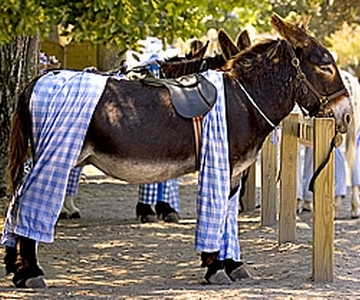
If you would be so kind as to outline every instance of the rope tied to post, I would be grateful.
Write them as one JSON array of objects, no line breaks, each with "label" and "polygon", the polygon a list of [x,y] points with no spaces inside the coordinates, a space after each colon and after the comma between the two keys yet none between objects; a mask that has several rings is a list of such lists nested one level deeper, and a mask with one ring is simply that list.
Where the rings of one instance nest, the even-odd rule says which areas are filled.
[{"label": "rope tied to post", "polygon": [[325,158],[322,162],[317,168],[314,173],[310,181],[309,186],[309,191],[314,192],[314,184],[316,179],[327,164],[329,162],[331,154],[333,150],[336,146],[338,144],[338,140],[337,138],[338,134],[336,132],[335,134],[331,141],[329,150]]}]

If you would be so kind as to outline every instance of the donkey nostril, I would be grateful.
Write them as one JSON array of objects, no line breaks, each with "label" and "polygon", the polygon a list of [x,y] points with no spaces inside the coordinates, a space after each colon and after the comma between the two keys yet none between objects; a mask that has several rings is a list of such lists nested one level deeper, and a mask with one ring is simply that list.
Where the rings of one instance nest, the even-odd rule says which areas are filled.
[{"label": "donkey nostril", "polygon": [[344,117],[344,122],[347,124],[349,124],[351,120],[351,118],[350,114],[346,114]]}]

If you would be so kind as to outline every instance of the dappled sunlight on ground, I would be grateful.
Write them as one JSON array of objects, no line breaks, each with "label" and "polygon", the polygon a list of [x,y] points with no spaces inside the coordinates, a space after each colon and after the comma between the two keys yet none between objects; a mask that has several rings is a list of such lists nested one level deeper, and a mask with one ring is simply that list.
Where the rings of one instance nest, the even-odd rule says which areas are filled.
[{"label": "dappled sunlight on ground", "polygon": [[[15,290],[11,284],[11,277],[4,275],[4,270],[0,268],[0,299],[46,300],[51,299],[59,300],[68,299],[86,300],[103,299],[173,299],[177,300],[200,299],[216,300],[233,299],[360,299],[360,293],[357,288],[360,284],[360,255],[359,220],[340,219],[335,221],[334,283],[316,284],[311,280],[312,270],[312,217],[309,212],[297,216],[296,242],[277,245],[277,226],[260,227],[260,209],[239,215],[239,234],[242,257],[253,277],[227,286],[205,285],[203,278],[205,270],[200,267],[200,256],[194,249],[194,237],[196,222],[196,173],[181,180],[180,192],[181,206],[181,219],[179,224],[169,224],[162,222],[155,224],[140,224],[135,218],[135,207],[138,195],[138,187],[107,179],[103,182],[90,177],[81,184],[76,203],[80,208],[83,216],[81,220],[61,220],[57,223],[55,242],[51,244],[39,244],[39,262],[46,274],[45,280],[49,288],[43,291],[33,290]],[[348,204],[344,201],[343,215],[347,214]],[[0,259],[4,254],[4,248],[0,246]],[[1,227],[4,219],[2,215],[0,222]]]}]

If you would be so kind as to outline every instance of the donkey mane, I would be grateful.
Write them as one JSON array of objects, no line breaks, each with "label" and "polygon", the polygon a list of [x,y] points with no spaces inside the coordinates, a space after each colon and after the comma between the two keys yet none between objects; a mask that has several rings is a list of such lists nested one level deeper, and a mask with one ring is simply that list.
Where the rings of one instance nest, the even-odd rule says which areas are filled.
[{"label": "donkey mane", "polygon": [[167,62],[158,62],[162,70],[167,77],[171,78],[171,77],[175,78],[185,74],[198,73],[204,71],[208,69],[219,69],[224,66],[226,61],[221,54],[212,57],[202,58],[196,58],[189,60],[185,61]]},{"label": "donkey mane", "polygon": [[289,46],[288,42],[280,39],[274,40],[269,39],[261,42],[241,52],[232,59],[230,64],[231,66],[230,77],[237,78],[247,78],[247,82],[251,84],[254,88],[265,83],[259,82],[258,79],[266,73],[269,73],[269,68],[271,65],[275,72],[273,72],[278,79],[282,79],[289,76],[289,68],[284,67],[284,64],[288,64],[285,58],[289,56],[288,50]]}]

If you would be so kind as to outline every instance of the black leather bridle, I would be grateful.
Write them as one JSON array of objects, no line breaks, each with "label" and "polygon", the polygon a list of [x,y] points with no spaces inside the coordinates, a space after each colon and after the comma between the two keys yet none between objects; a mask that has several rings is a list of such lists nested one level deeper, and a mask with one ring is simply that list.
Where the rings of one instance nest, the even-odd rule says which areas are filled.
[{"label": "black leather bridle", "polygon": [[[300,64],[300,60],[297,58],[293,47],[289,44],[289,50],[291,57],[291,63],[295,68],[297,72],[296,77],[301,83],[305,84],[308,89],[317,97],[320,103],[319,110],[323,107],[324,107],[331,101],[343,95],[347,97],[349,97],[348,91],[345,87],[329,95],[322,95],[315,87],[307,78],[306,74],[302,71]],[[314,116],[318,111],[315,113],[310,114]]]}]

